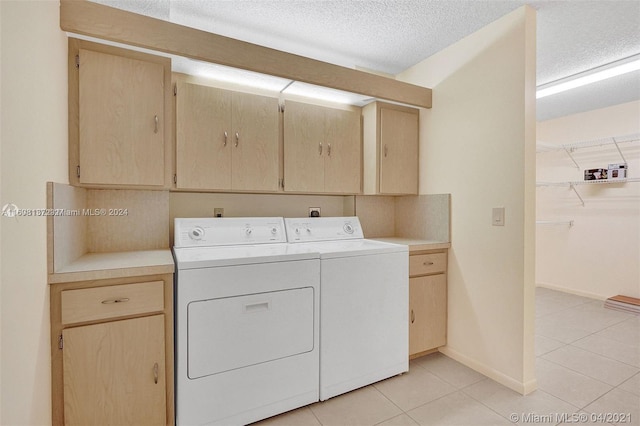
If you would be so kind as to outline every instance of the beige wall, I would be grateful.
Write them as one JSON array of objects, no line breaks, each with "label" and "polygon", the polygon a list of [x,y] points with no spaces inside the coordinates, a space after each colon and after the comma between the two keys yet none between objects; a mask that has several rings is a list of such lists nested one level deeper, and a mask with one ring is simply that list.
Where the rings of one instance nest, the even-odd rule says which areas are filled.
[{"label": "beige wall", "polygon": [[[640,182],[616,185],[576,186],[577,190],[584,200],[584,208],[574,193],[565,187],[538,187],[537,219],[548,221],[575,221],[571,228],[565,225],[537,225],[536,278],[538,285],[603,299],[618,294],[640,298]],[[563,144],[640,133],[640,100],[615,106],[541,122],[537,126],[538,140],[550,144]],[[562,151],[537,153],[537,179],[544,182],[579,181],[583,179],[583,169],[607,167],[609,163],[621,163],[622,159],[613,145],[605,147],[576,150],[573,154],[581,169],[577,169],[567,154]],[[640,142],[620,144],[629,168],[629,177],[640,178]]]},{"label": "beige wall", "polygon": [[[1,124],[1,205],[11,202],[22,208],[44,208],[46,204],[46,181],[67,182],[67,97],[66,36],[59,28],[59,3],[55,1],[1,1]],[[12,218],[1,217],[2,224],[1,247],[2,253],[1,264],[2,364],[0,369],[2,393],[0,423],[10,425],[51,423],[50,387],[49,304],[46,271],[46,219],[30,217]]]},{"label": "beige wall", "polygon": [[[449,264],[449,292],[448,343],[443,352],[523,394],[535,388],[533,338],[534,328],[535,186],[535,11],[528,7],[522,7],[397,76],[401,80],[433,88],[433,108],[421,112],[420,163],[420,193],[451,193],[451,245]],[[493,227],[491,221],[493,207],[506,207],[506,223],[505,227]]]}]

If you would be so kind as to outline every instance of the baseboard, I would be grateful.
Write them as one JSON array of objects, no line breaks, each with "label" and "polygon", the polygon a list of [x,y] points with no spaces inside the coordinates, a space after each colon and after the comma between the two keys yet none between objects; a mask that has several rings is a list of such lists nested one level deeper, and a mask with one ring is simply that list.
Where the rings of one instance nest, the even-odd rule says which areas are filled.
[{"label": "baseboard", "polygon": [[604,301],[610,296],[604,296],[593,293],[577,290],[572,288],[564,287],[548,283],[536,282],[536,287],[540,287],[549,289],[563,292],[575,295],[589,298]]},{"label": "baseboard", "polygon": [[480,373],[497,382],[511,389],[520,394],[525,395],[537,389],[537,381],[535,378],[526,382],[520,382],[488,366],[466,356],[446,346],[439,348],[439,351],[445,355]]}]

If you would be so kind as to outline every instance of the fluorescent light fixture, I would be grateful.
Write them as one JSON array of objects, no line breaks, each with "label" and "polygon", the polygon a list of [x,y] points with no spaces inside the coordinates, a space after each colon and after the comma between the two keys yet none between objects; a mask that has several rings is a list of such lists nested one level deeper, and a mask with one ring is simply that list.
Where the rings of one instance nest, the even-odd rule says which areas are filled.
[{"label": "fluorescent light fixture", "polygon": [[640,70],[640,54],[632,57],[628,58],[569,77],[563,79],[539,86],[535,97],[538,99],[586,85],[631,72]]},{"label": "fluorescent light fixture", "polygon": [[275,92],[280,92],[286,85],[290,83],[290,80],[268,75],[225,66],[211,63],[193,60],[181,57],[174,57],[172,60],[172,67],[173,71],[201,77],[213,80]]},{"label": "fluorescent light fixture", "polygon": [[371,97],[329,88],[295,81],[287,87],[282,90],[282,93],[326,101],[336,103],[362,106],[367,102],[371,100]]}]

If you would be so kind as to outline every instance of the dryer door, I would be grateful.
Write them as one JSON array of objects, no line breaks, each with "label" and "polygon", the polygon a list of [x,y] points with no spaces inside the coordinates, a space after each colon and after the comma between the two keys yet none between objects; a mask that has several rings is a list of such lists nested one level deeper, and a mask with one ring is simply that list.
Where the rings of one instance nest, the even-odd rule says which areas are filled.
[{"label": "dryer door", "polygon": [[194,379],[312,351],[314,347],[314,289],[310,287],[301,288],[190,302],[188,306],[188,378]]}]

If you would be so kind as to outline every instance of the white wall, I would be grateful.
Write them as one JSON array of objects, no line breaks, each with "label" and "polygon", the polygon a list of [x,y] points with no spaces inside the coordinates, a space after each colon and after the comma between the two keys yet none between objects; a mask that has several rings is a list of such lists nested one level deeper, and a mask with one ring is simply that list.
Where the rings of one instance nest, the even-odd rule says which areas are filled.
[{"label": "white wall", "polygon": [[[397,76],[401,80],[433,88],[433,108],[421,112],[420,161],[420,193],[451,193],[452,237],[449,263],[448,342],[443,352],[521,393],[535,389],[533,337],[534,329],[535,187],[535,10],[524,6]],[[506,223],[504,227],[492,227],[492,207],[506,207]]]},{"label": "white wall", "polygon": [[[59,1],[6,1],[0,2],[1,55],[1,183],[0,206],[11,202],[22,208],[44,208],[46,204],[46,181],[67,182],[67,50],[66,37],[59,27]],[[2,393],[0,425],[38,425],[51,423],[50,382],[49,294],[46,272],[46,223],[43,217],[27,217],[13,218],[1,217],[1,282],[2,294],[1,305],[2,364],[0,369]]]},{"label": "white wall", "polygon": [[[615,185],[577,186],[577,190],[584,200],[584,208],[575,194],[566,187],[538,187],[537,217],[540,221],[574,220],[574,227],[558,225],[537,225],[536,278],[538,285],[602,299],[619,294],[640,298],[640,197],[640,182]],[[610,107],[537,123],[538,141],[553,144],[563,144],[640,133],[640,100]],[[561,151],[537,153],[537,180],[545,182],[582,181],[584,169],[607,167],[609,163],[621,163],[622,159],[614,146],[576,150],[573,154],[581,169],[576,168],[568,155]],[[640,142],[620,144],[621,149],[628,163],[630,177],[640,178]]]}]

